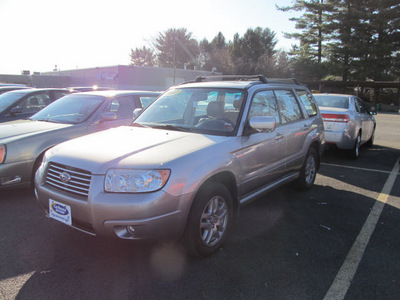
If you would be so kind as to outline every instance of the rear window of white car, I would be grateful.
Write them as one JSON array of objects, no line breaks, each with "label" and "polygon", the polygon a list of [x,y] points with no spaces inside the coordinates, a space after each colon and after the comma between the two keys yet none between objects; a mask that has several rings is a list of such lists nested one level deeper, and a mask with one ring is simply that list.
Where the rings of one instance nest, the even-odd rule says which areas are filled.
[{"label": "rear window of white car", "polygon": [[314,95],[314,97],[320,107],[330,107],[348,109],[349,107],[349,97],[345,96],[329,95]]}]

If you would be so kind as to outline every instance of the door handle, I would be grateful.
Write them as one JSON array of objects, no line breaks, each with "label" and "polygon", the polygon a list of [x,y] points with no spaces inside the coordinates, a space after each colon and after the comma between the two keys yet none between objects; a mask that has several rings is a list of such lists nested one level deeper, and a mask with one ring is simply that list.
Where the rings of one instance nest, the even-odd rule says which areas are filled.
[{"label": "door handle", "polygon": [[278,132],[275,138],[275,140],[280,140],[284,138],[284,135],[283,135],[279,133]]}]

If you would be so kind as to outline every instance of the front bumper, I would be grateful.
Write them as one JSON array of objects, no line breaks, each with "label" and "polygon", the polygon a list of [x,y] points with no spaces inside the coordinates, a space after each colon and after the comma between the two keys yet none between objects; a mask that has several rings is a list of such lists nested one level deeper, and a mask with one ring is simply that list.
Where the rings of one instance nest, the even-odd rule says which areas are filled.
[{"label": "front bumper", "polygon": [[95,175],[92,179],[89,191],[89,195],[87,199],[72,195],[45,185],[36,184],[36,195],[39,203],[48,213],[49,209],[49,199],[54,200],[63,204],[70,206],[71,210],[72,223],[71,227],[92,235],[96,235],[103,236],[137,240],[144,239],[178,239],[183,233],[192,195],[188,194],[179,196],[173,196],[161,190],[153,193],[128,194],[118,193],[105,193],[103,189],[104,176]]}]

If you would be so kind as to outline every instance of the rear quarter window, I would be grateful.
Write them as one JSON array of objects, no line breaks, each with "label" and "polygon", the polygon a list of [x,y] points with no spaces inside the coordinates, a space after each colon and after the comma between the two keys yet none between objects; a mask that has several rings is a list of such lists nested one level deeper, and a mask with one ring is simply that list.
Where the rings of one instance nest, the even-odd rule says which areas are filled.
[{"label": "rear quarter window", "polygon": [[300,89],[296,90],[298,96],[300,100],[303,104],[309,117],[317,115],[317,106],[315,101],[311,94],[308,91],[304,90],[298,90]]}]

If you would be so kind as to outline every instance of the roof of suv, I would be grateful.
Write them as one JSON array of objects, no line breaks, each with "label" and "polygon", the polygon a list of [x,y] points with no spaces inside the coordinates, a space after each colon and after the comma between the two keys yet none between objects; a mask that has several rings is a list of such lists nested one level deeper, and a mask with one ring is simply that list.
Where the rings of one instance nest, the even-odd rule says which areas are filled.
[{"label": "roof of suv", "polygon": [[143,95],[143,94],[156,96],[161,94],[161,92],[150,91],[134,90],[103,90],[99,91],[81,92],[77,93],[78,94],[87,95],[91,95],[108,97],[112,97],[122,95]]},{"label": "roof of suv", "polygon": [[278,79],[274,78],[272,79],[268,79],[262,75],[224,75],[220,76],[201,76],[197,77],[194,81],[187,82],[180,84],[190,87],[213,87],[232,88],[247,89],[253,86],[258,84],[291,85],[299,85],[296,79],[291,78],[289,79]]}]

